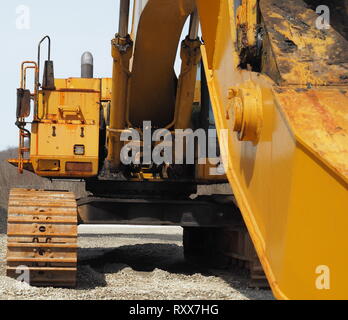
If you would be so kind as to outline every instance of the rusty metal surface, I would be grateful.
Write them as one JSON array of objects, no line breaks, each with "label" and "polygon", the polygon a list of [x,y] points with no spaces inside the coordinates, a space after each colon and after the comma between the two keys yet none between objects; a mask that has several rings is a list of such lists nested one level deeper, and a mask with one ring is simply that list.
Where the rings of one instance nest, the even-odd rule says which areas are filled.
[{"label": "rusty metal surface", "polygon": [[314,152],[318,155],[318,159],[323,159],[331,168],[348,181],[348,123],[347,119],[348,109],[348,89],[323,88],[310,90],[302,89],[294,89],[278,90],[277,97],[280,103],[280,106],[286,115],[292,128],[299,139]]},{"label": "rusty metal surface", "polygon": [[77,208],[74,193],[53,191],[44,191],[21,189],[12,189],[10,194],[8,216],[8,240],[7,263],[7,275],[14,278],[18,278],[18,270],[23,270],[23,266],[29,269],[29,285],[38,286],[73,287],[76,285],[77,257]]},{"label": "rusty metal surface", "polygon": [[92,172],[93,170],[93,166],[91,162],[67,162],[66,165],[66,172],[82,172],[80,173]]},{"label": "rusty metal surface", "polygon": [[270,58],[266,56],[264,64],[265,72],[280,84],[323,85],[348,85],[348,41],[338,32],[332,27],[327,30],[321,30],[316,27],[316,22],[318,15],[310,8],[308,8],[303,0],[284,1],[268,0],[260,0],[260,7],[265,29],[268,36],[265,40],[265,44],[269,42],[271,50],[268,51],[266,55],[271,55],[276,62],[276,68],[271,69]]},{"label": "rusty metal surface", "polygon": [[[32,172],[34,172],[33,166],[31,160],[25,159],[23,161],[23,169]],[[18,167],[19,165],[20,160],[18,159],[7,159],[8,163],[15,167]]]}]

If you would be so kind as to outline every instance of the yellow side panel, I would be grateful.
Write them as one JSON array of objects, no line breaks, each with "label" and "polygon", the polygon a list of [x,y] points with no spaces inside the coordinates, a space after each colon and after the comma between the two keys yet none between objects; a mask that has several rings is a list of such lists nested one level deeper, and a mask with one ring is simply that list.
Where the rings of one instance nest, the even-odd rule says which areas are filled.
[{"label": "yellow side panel", "polygon": [[69,89],[83,90],[96,91],[101,91],[101,100],[111,100],[112,80],[111,78],[94,79],[78,78],[70,78],[66,79],[55,79],[56,90]]},{"label": "yellow side panel", "polygon": [[[39,175],[47,176],[68,177],[85,177],[97,175],[98,171],[99,135],[100,109],[100,92],[94,91],[89,89],[82,91],[67,89],[61,89],[58,91],[44,91],[39,93],[39,112],[40,122],[32,124],[31,149],[31,158],[35,172]],[[65,172],[66,162],[81,162],[92,163],[92,170],[84,173],[78,172]],[[46,167],[40,171],[39,159],[60,161],[60,170],[50,170]],[[74,155],[74,147],[77,145],[84,146],[84,155]],[[99,80],[95,82],[101,84]]]},{"label": "yellow side panel", "polygon": [[55,82],[56,90],[65,89],[80,89],[87,90],[100,91],[101,81],[100,79],[74,78],[69,78],[67,79],[55,79]]},{"label": "yellow side panel", "polygon": [[[99,113],[100,93],[92,91],[88,92],[62,90],[60,91],[43,91],[39,93],[39,102],[38,115],[41,120],[52,120],[56,121],[60,120],[65,121],[69,121],[77,123],[84,121],[89,124],[96,124],[99,119]],[[77,115],[77,110],[81,111]]]},{"label": "yellow side panel", "polygon": [[[32,152],[31,157],[36,156],[62,156],[73,157],[74,145],[85,145],[85,157],[98,157],[98,138],[99,130],[98,126],[88,126],[69,124],[70,125],[62,124],[46,124],[42,123],[32,129],[32,143],[37,146]],[[81,131],[83,128],[83,137],[81,137]]]},{"label": "yellow side panel", "polygon": [[[274,294],[278,299],[348,299],[348,293],[348,243],[347,239],[348,219],[348,181],[346,171],[348,166],[347,149],[347,127],[348,129],[346,87],[322,89],[315,87],[309,90],[302,88],[277,87],[271,79],[262,75],[237,68],[237,55],[235,51],[234,1],[217,1],[220,5],[212,64],[208,62],[210,51],[202,50],[217,129],[228,129],[228,139],[220,139],[220,146],[229,181]],[[240,141],[229,117],[230,89],[243,88],[250,83],[261,93],[262,109],[262,121],[261,134],[258,141]],[[209,29],[208,9],[210,6],[207,1],[198,1],[203,31]]]},{"label": "yellow side panel", "polygon": [[111,100],[112,90],[112,79],[110,78],[104,78],[100,80],[102,81],[101,88],[101,100],[105,101],[106,100]]}]

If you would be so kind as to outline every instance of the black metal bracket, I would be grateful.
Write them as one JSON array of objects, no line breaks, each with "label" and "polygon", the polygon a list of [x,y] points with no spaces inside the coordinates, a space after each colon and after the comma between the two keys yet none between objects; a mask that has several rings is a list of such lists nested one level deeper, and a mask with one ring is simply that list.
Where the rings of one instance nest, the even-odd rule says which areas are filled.
[{"label": "black metal bracket", "polygon": [[161,225],[191,227],[229,227],[244,224],[239,210],[232,201],[223,202],[219,203],[213,198],[204,197],[193,200],[170,200],[148,199],[125,199],[92,197],[89,197],[78,200],[79,224],[122,224],[145,225]]}]

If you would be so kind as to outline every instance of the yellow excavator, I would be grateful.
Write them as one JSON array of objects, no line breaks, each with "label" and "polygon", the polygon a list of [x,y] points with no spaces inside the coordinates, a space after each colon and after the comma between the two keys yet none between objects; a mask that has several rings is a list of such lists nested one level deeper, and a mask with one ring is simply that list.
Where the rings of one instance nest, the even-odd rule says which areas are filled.
[{"label": "yellow excavator", "polygon": [[[267,281],[277,299],[348,299],[348,241],[346,235],[348,226],[348,0],[300,0],[286,1],[264,0],[133,0],[120,0],[119,30],[111,44],[113,67],[112,78],[93,78],[93,56],[87,52],[82,57],[81,78],[55,79],[53,64],[50,58],[51,39],[47,36],[40,42],[37,61],[25,61],[21,67],[21,84],[18,90],[17,123],[20,134],[18,159],[8,160],[21,171],[28,170],[42,177],[85,181],[89,197],[76,200],[73,193],[53,190],[12,189],[9,198],[7,275],[18,278],[18,270],[24,266],[30,271],[30,285],[75,287],[77,267],[77,224],[118,224],[173,225],[184,227],[184,256],[194,263],[208,263],[221,266],[236,261],[250,270],[252,280],[258,284]],[[193,196],[200,185],[222,184],[228,182],[234,195]],[[179,78],[173,71],[183,26],[189,18],[189,33],[180,45],[182,63]],[[41,46],[48,41],[48,57],[41,71]],[[30,69],[36,74],[33,89],[28,89],[27,75]],[[133,12],[132,29],[128,31],[131,7]],[[203,152],[207,143],[215,152]]]}]

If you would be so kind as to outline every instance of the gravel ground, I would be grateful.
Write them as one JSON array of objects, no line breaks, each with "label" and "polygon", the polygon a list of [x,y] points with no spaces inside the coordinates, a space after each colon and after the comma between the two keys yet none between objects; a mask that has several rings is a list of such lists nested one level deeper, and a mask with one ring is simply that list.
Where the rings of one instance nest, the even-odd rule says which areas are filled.
[{"label": "gravel ground", "polygon": [[217,270],[195,267],[186,263],[183,257],[182,238],[181,228],[155,227],[99,227],[82,226],[79,231],[79,252],[78,285],[76,289],[38,288],[34,288],[6,277],[4,261],[6,252],[6,236],[0,233],[0,300],[25,300],[78,300],[101,299],[129,300],[138,299],[142,300],[153,299],[157,300],[178,299],[188,300],[195,299],[201,300],[210,299],[226,300],[273,299],[272,291],[248,288],[247,275],[239,270]]}]

